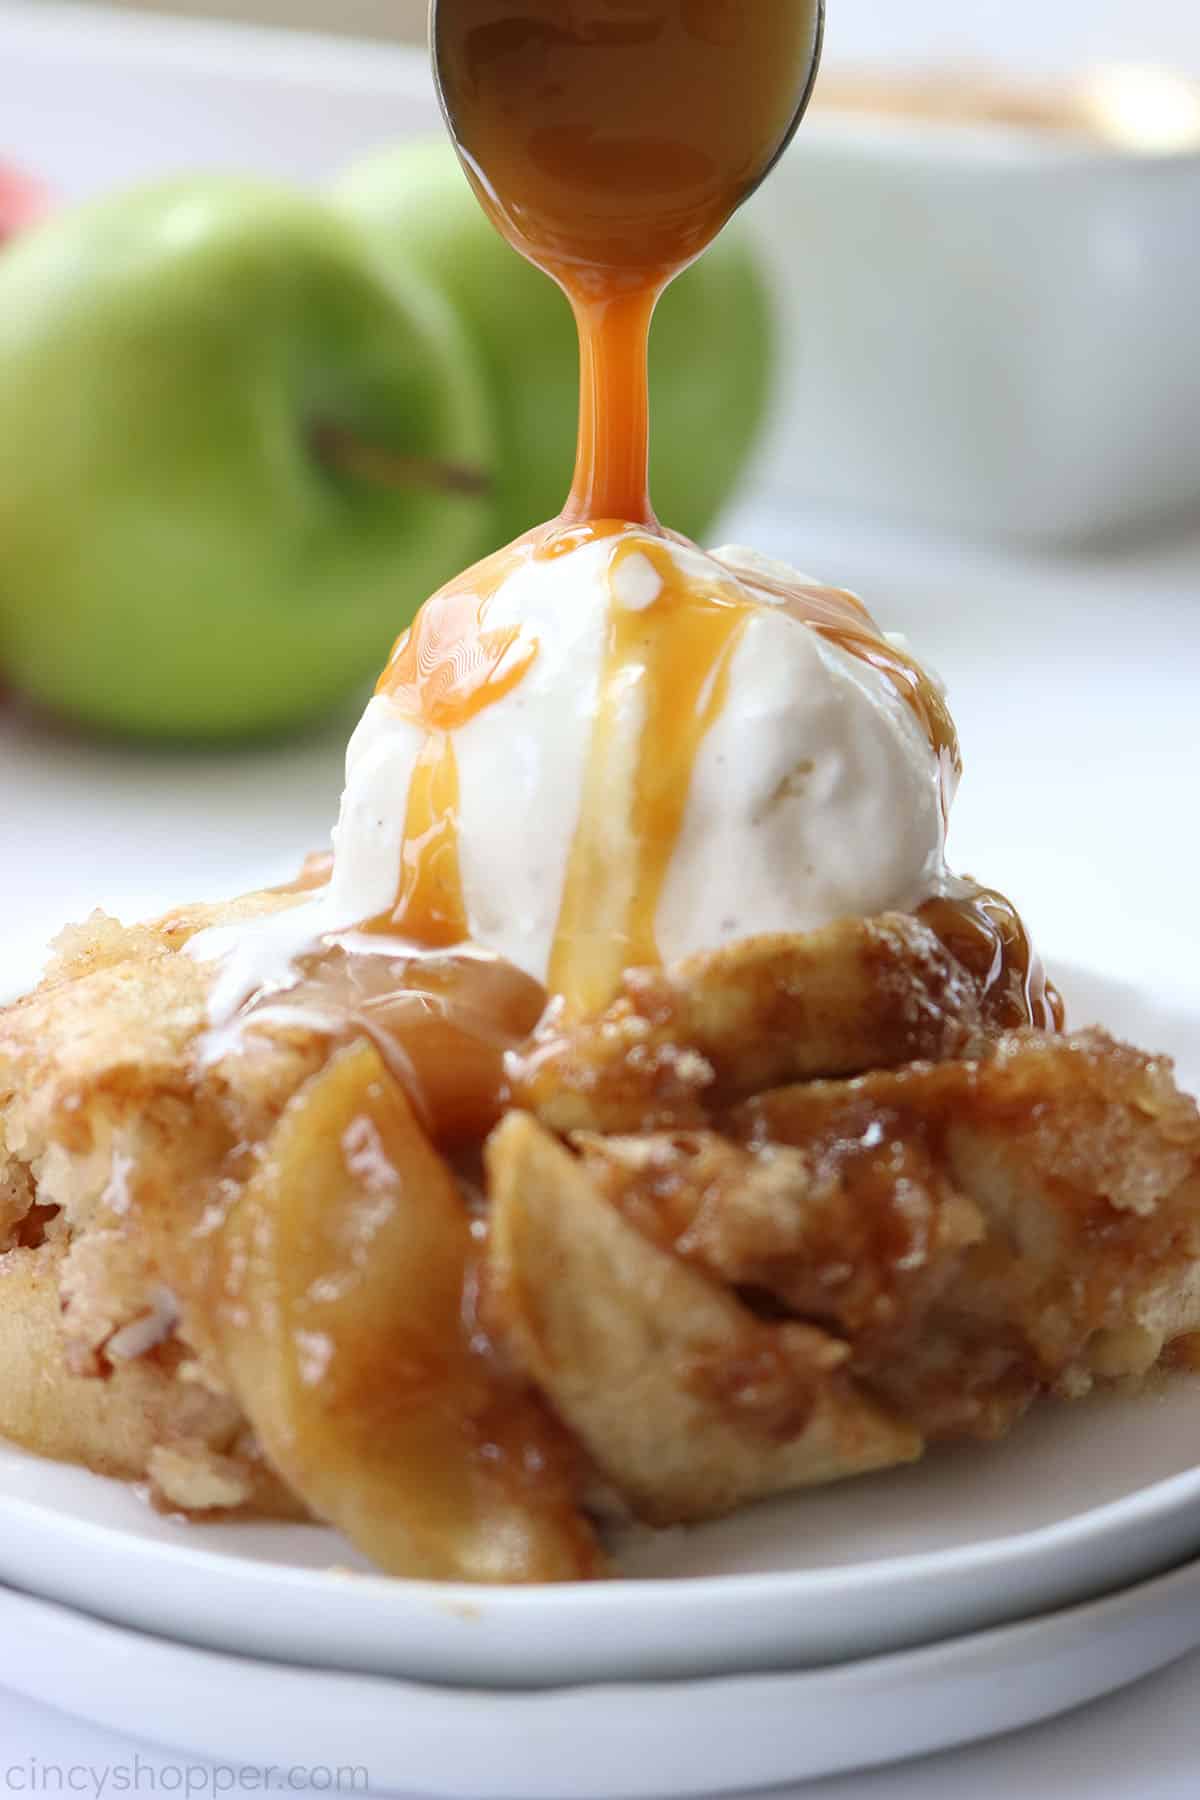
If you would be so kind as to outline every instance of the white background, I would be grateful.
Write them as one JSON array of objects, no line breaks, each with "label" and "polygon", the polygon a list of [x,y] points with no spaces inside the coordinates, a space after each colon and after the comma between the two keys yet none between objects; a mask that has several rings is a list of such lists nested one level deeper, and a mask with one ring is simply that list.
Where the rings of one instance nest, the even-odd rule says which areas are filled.
[{"label": "white background", "polygon": [[[1027,66],[1041,56],[1051,65],[1086,54],[1152,56],[1196,55],[1200,42],[1200,28],[1189,0],[1155,0],[1143,7],[1126,0],[1048,0],[1045,5],[1005,4],[1005,0],[927,0],[914,6],[895,0],[830,0],[830,41],[832,49],[889,53],[914,58],[932,53],[1008,55]],[[424,31],[425,0],[124,0],[125,5],[171,12],[303,24],[328,30],[357,29],[389,36],[415,37]]]},{"label": "white background", "polygon": [[[1163,986],[1196,985],[1200,745],[1200,520],[1159,541],[1080,555],[1033,558],[904,538],[860,522],[742,511],[734,533],[866,590],[886,624],[904,627],[949,679],[969,764],[953,840],[958,861],[1015,893],[1048,948]],[[5,968],[20,977],[51,926],[100,899],[126,913],[282,873],[326,832],[338,786],[339,728],[310,743],[200,763],[95,747],[0,712],[0,833],[5,865]],[[1015,1793],[1066,1800],[1191,1800],[1200,1790],[1200,1658],[1073,1718],[1001,1742],[908,1768],[809,1787],[810,1800],[990,1800]],[[974,58],[988,52],[1028,67],[1119,56],[1171,58],[1200,69],[1200,6],[1193,0],[1049,0],[1042,5],[983,0],[831,0],[830,53]],[[101,81],[86,112],[56,117],[50,96],[6,106],[0,65],[0,136],[14,118],[29,136],[10,147],[74,170],[81,187],[118,120],[106,119]],[[114,1764],[133,1754],[112,1740],[0,1693],[0,1789],[9,1763]]]},{"label": "white background", "polygon": [[1192,0],[1012,0],[827,0],[828,44],[831,56],[885,56],[900,62],[918,62],[926,58],[985,58],[1021,69],[1069,68],[1098,59],[1164,60],[1200,69],[1200,10]]}]

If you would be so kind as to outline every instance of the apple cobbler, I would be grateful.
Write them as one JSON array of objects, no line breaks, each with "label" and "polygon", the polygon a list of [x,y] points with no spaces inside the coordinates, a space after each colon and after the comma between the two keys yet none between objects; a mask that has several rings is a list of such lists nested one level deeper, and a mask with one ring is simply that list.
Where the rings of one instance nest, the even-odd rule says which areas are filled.
[{"label": "apple cobbler", "polygon": [[[1063,1035],[1061,1009],[1013,907],[949,870],[944,849],[961,757],[942,684],[852,596],[736,545],[708,554],[660,526],[648,494],[647,340],[655,303],[781,155],[810,95],[822,38],[819,4],[650,6],[630,29],[585,16],[537,25],[499,0],[459,0],[432,13],[440,99],[477,192],[507,237],[568,292],[584,347],[578,466],[565,510],[433,594],[400,637],[351,742],[333,860],[285,890],[128,929],[102,917],[65,934],[42,986],[0,1016],[0,1433],[32,1449],[146,1483],[158,1504],[187,1514],[263,1513],[328,1521],[387,1572],[478,1581],[556,1581],[603,1574],[608,1522],[696,1523],[760,1498],[912,1461],[931,1443],[1003,1434],[1037,1398],[1143,1374],[1200,1324],[1200,1116],[1164,1063],[1092,1032]],[[698,441],[724,428],[700,409]]]},{"label": "apple cobbler", "polygon": [[306,897],[286,890],[129,929],[101,916],[64,934],[42,986],[0,1016],[0,1432],[30,1449],[147,1483],[159,1505],[190,1514],[266,1513],[331,1521],[387,1571],[491,1581],[559,1580],[604,1572],[603,1521],[629,1515],[656,1525],[707,1519],[759,1497],[903,1463],[944,1439],[995,1438],[1043,1394],[1078,1397],[1096,1382],[1143,1374],[1200,1321],[1200,1116],[1161,1062],[1092,1032],[1008,1029],[989,1018],[986,989],[922,921],[897,914],[744,942],[661,969],[627,972],[617,998],[595,1015],[569,1020],[525,977],[481,952],[356,955],[328,946],[291,991],[258,997],[230,1033],[209,1028],[210,968],[183,948],[201,927],[292,909]]}]

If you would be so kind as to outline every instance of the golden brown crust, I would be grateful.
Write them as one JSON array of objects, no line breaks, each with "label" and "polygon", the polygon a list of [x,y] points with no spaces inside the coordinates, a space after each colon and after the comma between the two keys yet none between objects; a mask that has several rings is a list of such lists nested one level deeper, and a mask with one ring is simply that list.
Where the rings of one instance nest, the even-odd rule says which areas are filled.
[{"label": "golden brown crust", "polygon": [[[295,1501],[242,1440],[241,1414],[235,1405],[183,1376],[187,1357],[177,1344],[164,1343],[139,1357],[114,1357],[103,1380],[72,1372],[63,1355],[59,1296],[64,1247],[57,1244],[7,1251],[0,1260],[0,1436],[49,1458],[81,1463],[97,1472],[133,1480],[148,1480],[161,1503],[176,1509],[201,1510],[238,1508],[276,1517],[303,1516]],[[210,1484],[214,1468],[225,1476],[219,1493]]]},{"label": "golden brown crust", "polygon": [[646,1523],[665,1525],[715,1517],[753,1499],[909,1460],[922,1448],[917,1434],[869,1400],[845,1373],[845,1346],[809,1325],[763,1325],[724,1289],[657,1248],[622,1220],[570,1154],[529,1115],[511,1112],[489,1141],[487,1153],[492,1201],[489,1264],[497,1311],[513,1354],[584,1443],[598,1466]]},{"label": "golden brown crust", "polygon": [[870,1139],[813,1136],[796,1145],[771,1142],[752,1148],[710,1131],[606,1138],[580,1133],[572,1140],[600,1192],[646,1237],[750,1296],[759,1307],[769,1297],[789,1312],[853,1337],[892,1328],[898,1319],[914,1325],[960,1271],[964,1251],[984,1237],[985,1223],[977,1207],[953,1186],[922,1144],[911,1140],[873,1144]]},{"label": "golden brown crust", "polygon": [[569,1024],[551,1010],[524,1056],[512,1059],[513,1101],[562,1134],[580,1130],[612,1132],[703,1126],[714,1107],[787,1081],[853,1074],[923,1058],[938,1059],[968,1053],[983,1043],[978,989],[930,930],[906,915],[885,915],[873,920],[849,920],[801,936],[752,938],[663,970],[628,971],[617,1000],[596,1018]]},{"label": "golden brown crust", "polygon": [[179,1234],[183,1168],[209,1170],[224,1148],[225,1134],[198,1105],[191,1053],[205,1023],[210,972],[179,950],[198,929],[294,903],[294,898],[268,895],[174,915],[162,924],[127,928],[101,914],[59,935],[43,980],[30,995],[0,1013],[0,1253],[1,1434],[47,1454],[148,1482],[162,1504],[177,1508],[241,1507],[293,1518],[302,1511],[244,1438],[242,1414],[195,1358],[200,1336],[181,1322]]},{"label": "golden brown crust", "polygon": [[[521,1580],[591,1573],[600,1565],[578,1495],[595,1468],[641,1516],[658,1524],[709,1517],[754,1497],[907,1459],[929,1438],[1002,1432],[1037,1395],[1144,1372],[1175,1338],[1200,1329],[1200,1114],[1174,1087],[1169,1066],[1095,1034],[987,1033],[976,986],[924,926],[903,917],[846,923],[798,938],[756,939],[663,972],[632,971],[614,1007],[568,1028],[552,1015],[509,1062],[517,1101],[488,1144],[490,1235],[471,1238],[487,1278],[453,1275],[474,1298],[478,1348],[492,1331],[499,1357],[470,1405],[440,1414],[463,1423],[463,1457],[481,1431],[529,1485],[505,1491],[529,1553],[489,1566],[485,1530],[438,1535],[421,1513],[417,1456],[347,1454],[348,1483],[331,1477],[329,1457],[279,1447],[278,1371],[314,1285],[285,1278],[305,1262],[299,1248],[262,1277],[255,1330],[231,1330],[228,1300],[253,1258],[239,1220],[283,1244],[320,1245],[321,1221],[356,1214],[358,1174],[321,1125],[348,1055],[371,1060],[372,1078],[338,1100],[351,1125],[404,1115],[393,1157],[449,1220],[456,1188],[373,1051],[331,1053],[356,1027],[316,1029],[311,1010],[276,1008],[250,1030],[204,1040],[211,970],[180,951],[198,929],[295,905],[301,890],[258,895],[128,930],[101,916],[63,935],[44,983],[0,1019],[0,1435],[151,1483],[160,1503],[188,1509],[311,1510],[341,1522],[393,1570]],[[368,1309],[324,1334],[368,1347],[344,1365],[342,1437],[360,1414],[404,1443],[404,1410],[379,1412],[376,1368],[405,1365],[402,1324],[374,1294]],[[380,1243],[378,1274],[398,1291],[408,1255],[401,1207]],[[246,1417],[257,1423],[290,1491],[264,1461]],[[543,1399],[587,1453],[577,1466]]]},{"label": "golden brown crust", "polygon": [[749,1147],[800,1145],[811,1156],[839,1160],[870,1138],[878,1191],[864,1203],[886,1209],[894,1190],[888,1167],[916,1156],[977,1210],[986,1230],[962,1255],[952,1280],[926,1309],[857,1344],[854,1367],[930,1436],[996,1435],[1042,1391],[1082,1392],[1095,1376],[1144,1373],[1173,1336],[1200,1323],[1200,1111],[1175,1087],[1170,1066],[1091,1030],[1068,1037],[1020,1031],[999,1039],[987,1058],[873,1074],[848,1083],[794,1085],[743,1104],[727,1121],[732,1133]]}]

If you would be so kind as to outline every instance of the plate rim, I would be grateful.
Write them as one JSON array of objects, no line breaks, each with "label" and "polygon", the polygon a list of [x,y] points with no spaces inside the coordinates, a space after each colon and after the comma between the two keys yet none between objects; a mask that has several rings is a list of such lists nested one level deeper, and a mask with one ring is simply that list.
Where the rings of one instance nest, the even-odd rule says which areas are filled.
[{"label": "plate rim", "polygon": [[[601,1705],[626,1722],[620,1737],[638,1745],[636,1771],[618,1779],[597,1769],[571,1789],[585,1800],[672,1800],[745,1791],[879,1767],[989,1739],[1069,1712],[1169,1666],[1200,1647],[1200,1558],[1189,1558],[1165,1573],[1108,1595],[1007,1623],[827,1668],[727,1673],[686,1679],[590,1683],[526,1692],[484,1687],[450,1687],[404,1676],[300,1666],[179,1642],[0,1585],[0,1611],[24,1625],[15,1674],[4,1668],[5,1686],[101,1728],[172,1749],[246,1764],[268,1753],[262,1719],[279,1716],[283,1697],[336,1693],[336,1703],[313,1710],[320,1730],[358,1728],[353,1754],[404,1757],[404,1778],[367,1771],[376,1791],[407,1791],[413,1779],[411,1750],[441,1758],[449,1734],[468,1745],[466,1762],[479,1769],[474,1741],[486,1745],[488,1779],[470,1785],[490,1800],[546,1800],[559,1794],[564,1735],[575,1774],[580,1733],[595,1727],[590,1709]],[[735,1766],[728,1741],[713,1767],[701,1732],[703,1768],[686,1746],[670,1772],[645,1754],[647,1742],[664,1744],[664,1725],[678,1737],[681,1706],[692,1723],[709,1706],[734,1705],[742,1725],[774,1712],[775,1733],[757,1731],[757,1763]],[[155,1675],[172,1699],[152,1711],[150,1728],[130,1722],[130,1670],[147,1676],[146,1658],[157,1660]],[[220,1743],[186,1710],[193,1695],[213,1696],[214,1685],[227,1697],[232,1685],[250,1704],[222,1706]],[[421,1791],[446,1797],[463,1793],[463,1769],[420,1770]],[[501,1719],[533,1759],[520,1767],[492,1755],[495,1727]],[[860,1717],[864,1698],[877,1729],[852,1739],[835,1715]],[[804,1704],[820,1718],[836,1720],[815,1749],[803,1725]],[[263,1683],[283,1686],[264,1709]],[[334,1761],[345,1755],[340,1740],[323,1746]],[[315,1748],[309,1726],[298,1755]],[[38,1674],[49,1663],[54,1692]],[[138,1703],[147,1695],[134,1676]]]},{"label": "plate rim", "polygon": [[[505,1615],[557,1610],[564,1594],[590,1612],[606,1612],[626,1606],[632,1595],[645,1602],[686,1600],[706,1610],[769,1596],[778,1603],[812,1595],[826,1601],[840,1592],[886,1585],[890,1590],[939,1576],[957,1580],[969,1577],[986,1564],[990,1573],[1007,1565],[1061,1553],[1119,1524],[1132,1531],[1200,1498],[1200,1465],[1047,1525],[937,1551],[922,1551],[829,1568],[670,1576],[617,1576],[598,1581],[575,1580],[527,1585],[477,1584],[388,1575],[376,1571],[267,1562],[226,1551],[164,1542],[117,1526],[62,1512],[58,1506],[4,1493],[0,1460],[0,1515],[19,1512],[93,1542],[97,1555],[115,1543],[162,1563],[186,1562],[193,1572],[255,1585],[286,1586],[303,1598],[318,1599],[331,1591],[346,1592],[347,1584],[381,1602],[399,1591],[434,1602],[439,1610],[478,1611],[483,1603]],[[34,1463],[51,1460],[0,1439],[0,1456],[10,1453]],[[133,1486],[115,1477],[94,1476],[122,1490]],[[1181,1372],[1168,1378],[1174,1384],[1200,1378]],[[189,1530],[204,1531],[202,1520],[180,1522]]]}]

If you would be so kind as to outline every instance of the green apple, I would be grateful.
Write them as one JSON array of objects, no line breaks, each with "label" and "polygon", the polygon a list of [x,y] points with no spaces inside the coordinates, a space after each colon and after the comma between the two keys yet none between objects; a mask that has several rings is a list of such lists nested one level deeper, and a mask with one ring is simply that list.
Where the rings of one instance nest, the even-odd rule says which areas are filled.
[{"label": "green apple", "polygon": [[201,738],[280,729],[321,713],[381,665],[394,637],[433,588],[495,540],[496,507],[471,489],[496,457],[487,380],[453,309],[399,259],[380,259],[363,234],[322,201],[264,183],[218,177],[176,180],[61,214],[6,247],[0,261],[0,664],[10,682],[57,710],[118,730]]},{"label": "green apple", "polygon": [[[342,177],[334,191],[341,208],[363,224],[397,270],[417,270],[433,278],[472,332],[489,372],[500,458],[493,475],[500,503],[499,542],[558,512],[566,496],[573,464],[578,406],[578,360],[575,332],[567,302],[555,285],[512,251],[484,215],[448,143],[434,139],[416,141],[372,156]],[[652,427],[651,490],[658,516],[668,525],[702,541],[743,467],[765,412],[771,361],[771,309],[751,248],[735,225],[668,291],[658,308],[651,341]]]}]

